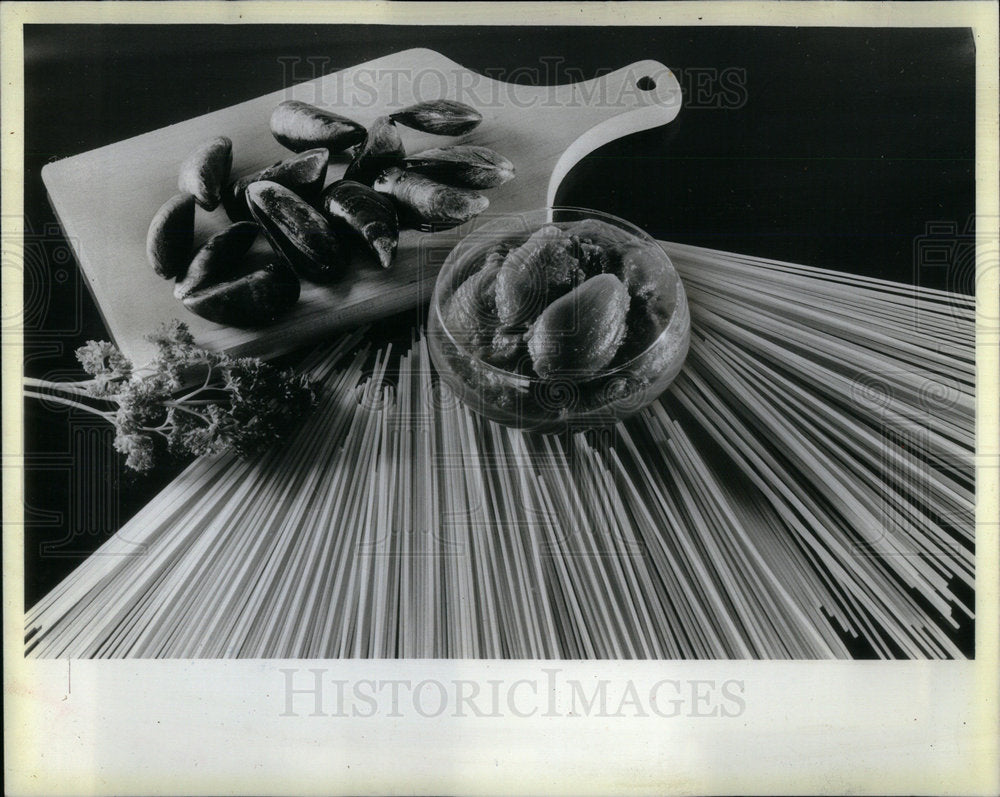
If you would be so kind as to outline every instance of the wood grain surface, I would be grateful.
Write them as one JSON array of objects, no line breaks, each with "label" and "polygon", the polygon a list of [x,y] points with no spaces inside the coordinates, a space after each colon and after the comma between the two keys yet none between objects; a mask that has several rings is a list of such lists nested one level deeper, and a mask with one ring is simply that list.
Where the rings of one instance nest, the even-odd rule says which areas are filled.
[{"label": "wood grain surface", "polygon": [[[49,197],[114,340],[136,363],[144,362],[153,350],[143,337],[161,322],[176,318],[186,322],[202,346],[239,355],[275,356],[338,330],[375,320],[417,305],[429,298],[437,272],[451,247],[478,223],[550,205],[564,176],[583,156],[615,138],[670,122],[681,108],[681,90],[673,74],[658,61],[640,61],[588,82],[555,86],[533,86],[499,82],[477,74],[426,48],[403,51],[130,139],[46,165],[42,174]],[[176,192],[177,167],[192,148],[211,136],[226,135],[234,142],[233,176],[252,172],[290,155],[270,134],[268,122],[272,108],[284,99],[298,99],[346,115],[367,126],[378,117],[421,100],[456,98],[479,109],[484,121],[467,136],[448,138],[401,129],[407,153],[452,143],[471,143],[493,148],[514,162],[518,176],[507,185],[486,192],[492,205],[484,215],[452,230],[434,233],[403,231],[393,267],[386,272],[359,256],[340,280],[325,287],[304,283],[301,299],[290,315],[265,328],[244,329],[222,326],[194,316],[172,297],[172,285],[158,277],[146,261],[145,240],[150,219],[162,203]],[[213,212],[196,211],[196,245],[230,223],[221,208]],[[340,178],[348,161],[331,162],[327,182]],[[270,256],[262,236],[250,254],[254,258]]]}]

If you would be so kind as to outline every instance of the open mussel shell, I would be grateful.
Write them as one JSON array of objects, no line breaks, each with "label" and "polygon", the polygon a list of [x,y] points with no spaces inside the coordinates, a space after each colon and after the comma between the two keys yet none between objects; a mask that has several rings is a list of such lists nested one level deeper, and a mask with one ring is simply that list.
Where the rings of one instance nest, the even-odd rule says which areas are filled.
[{"label": "open mussel shell", "polygon": [[435,100],[411,105],[390,115],[392,120],[412,129],[438,135],[457,136],[472,131],[482,120],[482,115],[475,109],[463,103],[452,100]]},{"label": "open mussel shell", "polygon": [[330,184],[323,193],[320,206],[327,217],[336,223],[343,223],[362,238],[384,268],[390,267],[398,243],[399,225],[395,207],[389,199],[363,184],[347,179]]},{"label": "open mussel shell", "polygon": [[233,279],[211,284],[189,294],[182,301],[187,309],[211,321],[222,324],[243,327],[256,327],[271,323],[289,310],[298,300],[301,288],[299,280],[290,267],[283,263],[271,263],[260,269]]},{"label": "open mussel shell", "polygon": [[345,246],[322,214],[308,204],[290,190],[272,181],[257,181],[248,186],[246,192],[251,212],[263,230],[272,248],[299,276],[317,283],[329,282],[337,277],[346,265],[347,255]]},{"label": "open mussel shell", "polygon": [[344,178],[370,186],[382,171],[393,166],[401,166],[406,153],[397,128],[391,118],[382,116],[376,119],[369,128],[364,143],[358,147],[355,155],[345,173]]},{"label": "open mussel shell", "polygon": [[197,204],[207,210],[212,211],[219,205],[222,190],[228,180],[232,163],[232,142],[228,137],[218,136],[203,143],[193,150],[181,164],[178,177],[178,188],[180,192],[193,195]]},{"label": "open mussel shell", "polygon": [[222,203],[231,220],[235,221],[248,220],[252,218],[246,196],[246,189],[251,183],[263,180],[274,182],[291,190],[301,198],[310,204],[316,204],[323,190],[329,161],[329,151],[324,148],[315,148],[303,152],[258,171],[230,182],[222,193]]},{"label": "open mussel shell", "polygon": [[279,143],[297,153],[318,147],[324,147],[332,154],[341,152],[363,141],[366,134],[365,128],[354,120],[319,108],[300,101],[289,100],[281,103],[272,112],[270,123],[272,133]]},{"label": "open mussel shell", "polygon": [[405,167],[432,178],[436,181],[459,187],[476,188],[497,188],[515,177],[515,168],[511,161],[493,150],[486,147],[471,145],[456,145],[449,147],[430,149],[405,158]]},{"label": "open mussel shell", "polygon": [[390,168],[381,174],[374,184],[375,190],[392,197],[401,211],[402,219],[414,226],[428,226],[440,229],[446,229],[465,222],[487,209],[490,200],[476,192],[441,184],[413,172],[405,172],[398,168]]},{"label": "open mussel shell", "polygon": [[258,235],[259,229],[257,224],[251,221],[236,223],[209,238],[199,249],[191,260],[182,278],[178,279],[174,288],[175,297],[182,300],[192,293],[212,283],[230,279],[242,269],[245,256]]}]

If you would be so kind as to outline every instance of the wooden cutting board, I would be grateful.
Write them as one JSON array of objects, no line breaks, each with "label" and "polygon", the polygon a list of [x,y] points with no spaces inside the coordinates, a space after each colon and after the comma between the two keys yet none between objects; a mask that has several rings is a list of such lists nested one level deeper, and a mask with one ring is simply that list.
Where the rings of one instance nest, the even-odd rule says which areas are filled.
[{"label": "wooden cutting board", "polygon": [[[477,74],[428,49],[411,49],[45,166],[41,173],[53,206],[114,340],[138,364],[146,361],[153,350],[143,337],[161,322],[176,318],[186,321],[201,346],[235,354],[272,356],[325,336],[339,328],[355,326],[412,307],[429,298],[437,272],[453,244],[476,225],[496,216],[550,206],[563,177],[583,156],[615,138],[670,122],[680,110],[681,90],[671,71],[656,61],[641,61],[588,82],[555,86],[526,86],[495,81]],[[304,283],[301,299],[291,314],[267,328],[245,329],[221,326],[195,316],[172,297],[172,283],[159,278],[146,261],[145,242],[149,222],[160,205],[176,191],[177,166],[198,143],[220,134],[233,139],[233,176],[249,173],[291,155],[270,134],[268,123],[273,107],[287,98],[305,101],[350,117],[367,126],[379,116],[421,100],[456,98],[480,110],[484,121],[466,137],[446,138],[400,128],[407,153],[452,143],[478,144],[495,149],[513,161],[518,175],[507,185],[485,192],[492,203],[486,214],[454,230],[435,233],[402,232],[394,266],[385,272],[366,262],[354,262],[342,280],[322,287]],[[221,207],[212,213],[196,210],[196,245],[230,223]],[[348,161],[331,162],[328,183],[341,177]],[[255,256],[266,257],[267,246],[261,235]]]}]

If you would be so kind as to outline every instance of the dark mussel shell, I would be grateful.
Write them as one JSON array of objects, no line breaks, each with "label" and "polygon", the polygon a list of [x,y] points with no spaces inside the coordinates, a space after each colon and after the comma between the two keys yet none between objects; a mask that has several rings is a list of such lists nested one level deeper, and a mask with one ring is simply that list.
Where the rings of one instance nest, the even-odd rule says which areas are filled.
[{"label": "dark mussel shell", "polygon": [[421,102],[392,113],[390,117],[395,121],[407,127],[423,132],[441,135],[456,136],[469,132],[481,123],[483,117],[477,110],[463,103],[452,100],[434,100],[436,101]]},{"label": "dark mussel shell", "polygon": [[289,310],[298,300],[301,288],[299,280],[289,266],[282,263],[271,263],[260,269],[233,279],[212,284],[190,294],[182,300],[187,309],[209,320],[222,324],[243,327],[256,327],[271,323]]},{"label": "dark mussel shell", "polygon": [[510,160],[489,148],[471,145],[456,145],[449,147],[430,149],[405,158],[405,168],[416,171],[437,181],[451,185],[470,188],[497,188],[515,177],[515,168]]},{"label": "dark mussel shell", "polygon": [[357,148],[356,153],[345,173],[344,178],[365,184],[370,186],[382,171],[393,166],[401,166],[405,155],[405,151],[397,127],[389,117],[379,117],[370,126],[364,143]]},{"label": "dark mussel shell", "polygon": [[183,274],[191,258],[194,230],[195,200],[192,195],[185,193],[175,195],[166,201],[158,210],[151,221],[147,235],[147,256],[156,273],[167,280]]},{"label": "dark mussel shell", "polygon": [[347,262],[347,253],[343,242],[322,215],[290,190],[272,181],[257,181],[248,186],[246,193],[253,216],[259,223],[273,250],[303,278],[319,283],[330,282],[341,273]]},{"label": "dark mussel shell", "polygon": [[193,257],[183,277],[177,280],[174,289],[175,298],[182,300],[188,295],[211,283],[230,279],[243,268],[244,258],[259,233],[259,226],[252,221],[236,223],[214,235],[203,244]]},{"label": "dark mussel shell", "polygon": [[330,220],[345,224],[364,240],[368,247],[378,259],[384,269],[390,266],[398,244],[399,227],[397,213],[391,201],[368,186],[349,180],[342,180],[333,183],[324,191],[320,207]]},{"label": "dark mussel shell", "polygon": [[178,177],[178,188],[181,192],[193,195],[197,204],[210,212],[219,205],[222,190],[229,178],[232,162],[232,142],[228,137],[218,136],[203,143],[190,153],[181,165]]},{"label": "dark mussel shell", "polygon": [[363,141],[366,134],[365,128],[354,120],[319,108],[300,101],[289,100],[281,103],[272,112],[270,123],[272,133],[278,142],[289,149],[299,152],[318,147],[324,147],[332,154],[341,152]]},{"label": "dark mussel shell", "polygon": [[246,196],[246,188],[253,182],[264,180],[271,181],[288,188],[308,203],[315,204],[323,190],[329,161],[329,151],[324,148],[315,148],[303,152],[258,171],[230,182],[222,193],[222,203],[231,220],[235,221],[248,220],[252,218]]}]

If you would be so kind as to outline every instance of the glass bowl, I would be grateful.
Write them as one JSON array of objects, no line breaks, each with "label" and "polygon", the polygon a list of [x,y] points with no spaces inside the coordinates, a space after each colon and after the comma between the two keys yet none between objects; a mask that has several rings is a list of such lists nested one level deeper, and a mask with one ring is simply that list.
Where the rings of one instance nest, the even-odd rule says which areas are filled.
[{"label": "glass bowl", "polygon": [[631,415],[657,398],[677,376],[689,349],[690,317],[685,291],[673,264],[655,240],[633,224],[607,214],[581,208],[557,207],[496,218],[472,230],[449,254],[437,279],[429,311],[428,344],[434,365],[447,386],[474,411],[503,425],[545,433],[607,425]]}]

